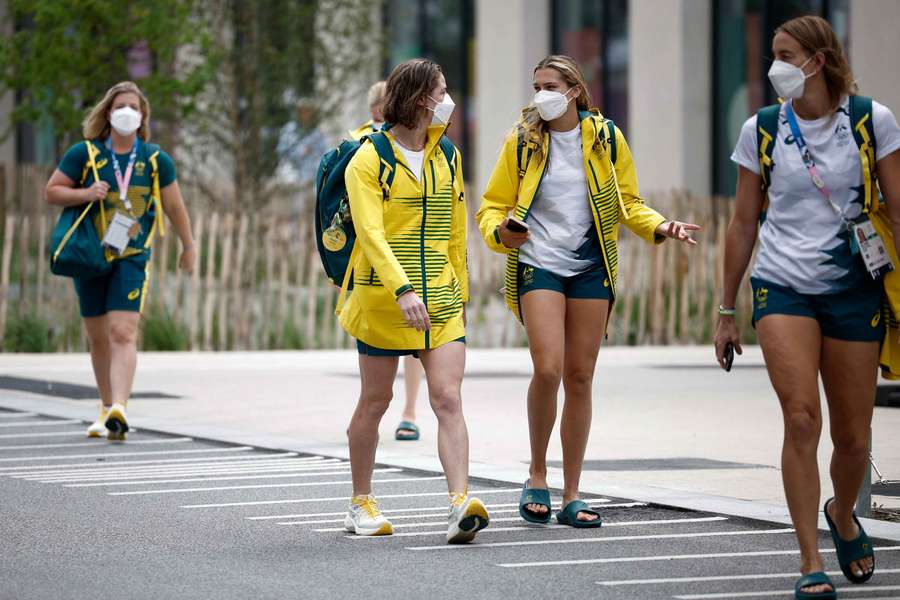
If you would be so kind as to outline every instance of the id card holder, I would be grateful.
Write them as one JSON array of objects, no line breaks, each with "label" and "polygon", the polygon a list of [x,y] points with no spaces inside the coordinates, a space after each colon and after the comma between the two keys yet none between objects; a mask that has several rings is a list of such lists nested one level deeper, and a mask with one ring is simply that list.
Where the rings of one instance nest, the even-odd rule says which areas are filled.
[{"label": "id card holder", "polygon": [[137,224],[136,220],[124,214],[117,212],[111,222],[103,239],[103,245],[113,250],[121,256],[125,251],[131,239],[131,232]]},{"label": "id card holder", "polygon": [[873,223],[868,218],[860,222],[851,223],[851,246],[855,245],[859,247],[859,252],[868,272],[874,280],[880,279],[895,269],[882,239],[875,230]]}]

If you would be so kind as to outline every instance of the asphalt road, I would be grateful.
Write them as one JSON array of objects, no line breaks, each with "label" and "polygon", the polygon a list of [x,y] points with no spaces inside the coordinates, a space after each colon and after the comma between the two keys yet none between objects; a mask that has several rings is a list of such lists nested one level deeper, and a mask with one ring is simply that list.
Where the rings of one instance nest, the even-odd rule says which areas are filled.
[{"label": "asphalt road", "polygon": [[[586,498],[603,515],[604,527],[592,530],[526,525],[516,513],[519,489],[501,482],[473,480],[469,492],[482,498],[491,513],[492,523],[470,546],[445,545],[446,486],[440,474],[377,465],[374,488],[396,529],[394,537],[354,538],[341,529],[350,489],[349,464],[344,460],[257,449],[144,431],[133,432],[124,445],[84,438],[85,423],[0,409],[0,600],[113,599],[452,598],[600,598],[619,599],[792,598],[798,560],[793,534],[783,525],[650,505],[612,497]],[[900,545],[876,541],[878,573],[866,586],[852,586],[838,573],[833,577],[844,598],[900,598]],[[839,571],[826,534],[820,536],[829,571]]]}]

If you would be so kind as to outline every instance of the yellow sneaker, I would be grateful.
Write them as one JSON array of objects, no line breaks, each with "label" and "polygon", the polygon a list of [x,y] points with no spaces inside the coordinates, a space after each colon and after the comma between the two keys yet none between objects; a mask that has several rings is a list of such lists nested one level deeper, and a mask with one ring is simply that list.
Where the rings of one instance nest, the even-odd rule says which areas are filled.
[{"label": "yellow sneaker", "polygon": [[111,441],[124,441],[129,430],[125,410],[125,405],[116,403],[112,405],[108,413],[105,424],[107,432],[107,439]]},{"label": "yellow sneaker", "polygon": [[101,404],[99,410],[99,417],[91,424],[87,430],[87,437],[92,438],[99,438],[107,432],[106,426],[106,422],[109,410],[108,407]]},{"label": "yellow sneaker", "polygon": [[472,541],[478,532],[489,525],[489,516],[485,506],[478,498],[469,498],[465,493],[458,493],[451,496],[451,503],[448,518],[448,525],[447,542],[451,544],[466,543]]},{"label": "yellow sneaker", "polygon": [[366,536],[393,535],[393,527],[389,520],[381,513],[377,500],[370,495],[353,496],[345,521],[345,528],[348,532]]}]

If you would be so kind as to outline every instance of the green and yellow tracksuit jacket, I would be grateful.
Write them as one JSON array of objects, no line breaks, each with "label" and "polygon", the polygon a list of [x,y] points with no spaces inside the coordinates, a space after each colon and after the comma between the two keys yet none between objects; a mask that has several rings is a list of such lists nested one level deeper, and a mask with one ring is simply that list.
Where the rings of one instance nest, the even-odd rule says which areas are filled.
[{"label": "green and yellow tracksuit jacket", "polygon": [[[380,159],[373,144],[365,143],[346,167],[345,179],[353,222],[360,251],[351,260],[353,286],[345,303],[339,310],[340,323],[349,334],[369,345],[385,349],[432,349],[465,336],[462,307],[469,297],[466,251],[467,219],[461,160],[458,150],[454,153],[455,178],[439,143],[446,126],[431,126],[428,131],[422,171],[417,179],[390,133],[386,132],[396,155],[396,172],[386,200],[379,176]],[[427,307],[432,327],[430,331],[420,332],[408,326],[398,305],[397,298],[410,289],[414,290]]]},{"label": "green and yellow tracksuit jacket", "polygon": [[[666,219],[644,203],[640,196],[632,156],[622,132],[595,111],[580,111],[584,166],[590,197],[584,200],[590,203],[606,269],[615,295],[618,270],[617,236],[620,223],[649,242],[660,242],[665,239],[656,235],[655,231]],[[527,221],[531,205],[535,198],[548,163],[549,153],[549,132],[543,135],[541,160],[527,160],[534,148],[534,143],[527,141],[521,144],[518,135],[514,130],[507,138],[483,196],[477,219],[480,231],[488,246],[494,251],[507,254],[505,281],[505,299],[516,318],[522,321],[518,290],[518,249],[511,249],[502,244],[498,231],[500,223],[511,213],[518,219]],[[610,156],[609,144],[612,134],[616,141],[616,157],[614,166]]]}]

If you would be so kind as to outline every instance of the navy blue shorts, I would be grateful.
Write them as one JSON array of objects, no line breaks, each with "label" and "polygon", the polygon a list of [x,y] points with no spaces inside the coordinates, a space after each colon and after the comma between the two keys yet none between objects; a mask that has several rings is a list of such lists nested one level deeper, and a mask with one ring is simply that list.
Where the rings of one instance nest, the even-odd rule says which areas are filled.
[{"label": "navy blue shorts", "polygon": [[874,281],[841,293],[816,295],[801,294],[789,288],[756,278],[750,278],[753,291],[753,324],[770,314],[794,315],[813,318],[818,322],[823,336],[844,341],[882,341],[885,334],[885,325],[881,316],[881,310],[884,291],[882,281]]},{"label": "navy blue shorts", "polygon": [[[360,340],[357,340],[357,345],[358,353],[362,355],[388,357],[397,357],[411,355],[419,359],[419,353],[424,349],[407,349],[403,350],[387,349],[380,348],[366,344]],[[465,336],[452,341],[465,344]]]},{"label": "navy blue shorts", "polygon": [[610,282],[604,265],[601,260],[597,265],[581,273],[567,277],[563,277],[544,269],[520,262],[518,266],[518,292],[520,297],[531,291],[544,289],[559,292],[567,298],[613,300]]}]

